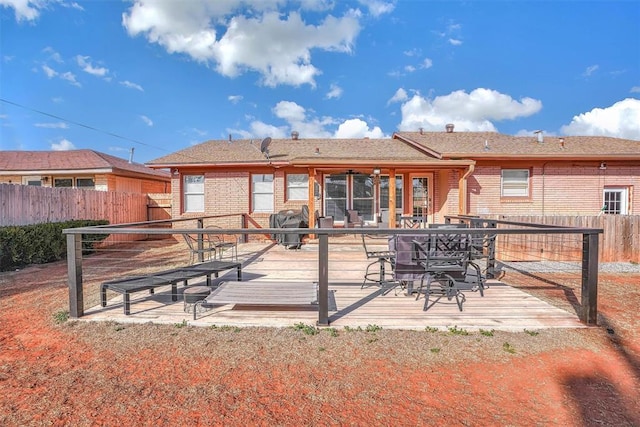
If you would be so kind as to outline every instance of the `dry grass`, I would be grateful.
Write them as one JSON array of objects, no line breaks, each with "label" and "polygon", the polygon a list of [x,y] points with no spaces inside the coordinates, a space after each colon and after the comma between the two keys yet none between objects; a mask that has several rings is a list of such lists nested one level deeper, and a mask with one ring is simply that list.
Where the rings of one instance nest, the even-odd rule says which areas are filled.
[{"label": "dry grass", "polygon": [[[447,331],[380,330],[373,325],[363,329],[316,329],[309,324],[290,328],[201,328],[182,325],[95,323],[71,321],[56,322],[68,305],[64,262],[0,274],[0,426],[49,425],[395,425],[599,425],[622,426],[640,425],[640,320],[636,310],[640,302],[639,275],[600,275],[600,327],[581,329],[554,329],[513,333],[493,331],[469,332],[455,328]],[[567,290],[544,281],[512,277],[518,286],[557,304],[567,304]]]}]

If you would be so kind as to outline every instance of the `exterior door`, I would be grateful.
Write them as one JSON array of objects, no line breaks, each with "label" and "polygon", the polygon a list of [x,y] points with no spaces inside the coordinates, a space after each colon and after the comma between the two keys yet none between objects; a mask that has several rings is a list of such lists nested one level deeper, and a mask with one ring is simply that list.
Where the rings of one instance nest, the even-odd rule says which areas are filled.
[{"label": "exterior door", "polygon": [[431,206],[432,199],[431,194],[432,194],[431,177],[429,176],[422,175],[420,176],[412,176],[411,180],[412,184],[411,189],[411,204],[412,202],[411,211],[413,216],[422,218],[423,223],[433,222],[432,214],[433,214]]},{"label": "exterior door", "polygon": [[325,175],[324,198],[324,215],[333,217],[336,222],[342,222],[349,209],[357,210],[359,214],[366,221],[373,221],[374,217],[374,189],[373,180],[369,175],[361,174],[332,174],[330,175]]}]

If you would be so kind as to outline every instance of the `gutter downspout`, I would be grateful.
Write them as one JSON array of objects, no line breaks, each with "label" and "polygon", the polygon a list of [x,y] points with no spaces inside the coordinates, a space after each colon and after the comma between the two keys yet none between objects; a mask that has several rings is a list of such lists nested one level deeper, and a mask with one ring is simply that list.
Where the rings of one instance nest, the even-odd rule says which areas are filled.
[{"label": "gutter downspout", "polygon": [[468,177],[473,174],[475,169],[475,165],[471,163],[459,181],[459,215],[467,215],[468,200],[467,181]]}]

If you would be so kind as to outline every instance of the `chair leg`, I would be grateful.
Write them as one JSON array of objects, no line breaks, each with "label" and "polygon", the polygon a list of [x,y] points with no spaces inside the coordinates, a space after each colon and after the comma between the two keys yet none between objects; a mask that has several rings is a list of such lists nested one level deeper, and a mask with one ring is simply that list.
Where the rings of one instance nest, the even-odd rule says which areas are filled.
[{"label": "chair leg", "polygon": [[469,265],[471,265],[475,271],[477,276],[477,283],[478,281],[477,289],[474,288],[473,290],[479,290],[481,296],[483,297],[484,295],[485,283],[485,279],[482,275],[481,269],[480,269],[479,265],[473,262],[470,262]]}]

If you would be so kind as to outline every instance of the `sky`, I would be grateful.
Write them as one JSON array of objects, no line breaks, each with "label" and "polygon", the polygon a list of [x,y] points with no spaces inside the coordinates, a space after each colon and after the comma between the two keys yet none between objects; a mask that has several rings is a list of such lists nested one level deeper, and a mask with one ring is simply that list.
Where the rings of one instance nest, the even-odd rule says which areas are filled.
[{"label": "sky", "polygon": [[125,158],[144,163],[206,140],[288,138],[293,130],[303,138],[390,138],[396,131],[444,131],[446,123],[454,123],[456,131],[492,131],[513,135],[531,135],[539,129],[546,135],[601,135],[640,140],[640,0],[575,1],[261,0],[134,0],[130,1],[0,0],[0,150],[52,150],[91,149]]}]

